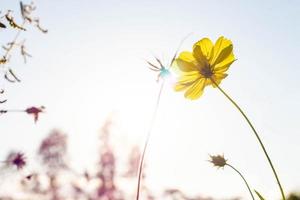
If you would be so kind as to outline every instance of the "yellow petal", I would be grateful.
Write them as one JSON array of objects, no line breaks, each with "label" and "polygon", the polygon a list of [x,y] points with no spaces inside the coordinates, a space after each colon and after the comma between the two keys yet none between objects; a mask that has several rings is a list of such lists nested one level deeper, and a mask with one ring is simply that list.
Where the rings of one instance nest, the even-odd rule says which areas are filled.
[{"label": "yellow petal", "polygon": [[182,84],[178,83],[177,82],[174,88],[175,91],[182,91],[188,88],[188,86],[189,88],[191,84],[192,86],[193,82],[189,82],[191,83]]},{"label": "yellow petal", "polygon": [[203,53],[201,49],[201,46],[197,45],[194,45],[193,52],[193,54],[196,60],[197,60],[197,64],[198,68],[200,68],[208,65],[208,60],[204,54]]},{"label": "yellow petal", "polygon": [[200,56],[205,56],[207,60],[209,60],[212,53],[213,45],[213,44],[209,38],[204,38],[194,44],[193,49],[194,56],[196,53],[196,55],[201,54]]},{"label": "yellow petal", "polygon": [[200,78],[200,79],[196,81],[190,86],[189,87],[185,93],[185,97],[192,100],[198,99],[203,93],[205,85],[206,79],[204,78]]},{"label": "yellow petal", "polygon": [[233,46],[231,41],[227,39],[222,36],[216,41],[216,42],[213,48],[213,56],[211,61],[211,65],[214,66],[223,61],[229,56],[232,54]]},{"label": "yellow petal", "polygon": [[213,85],[212,81],[209,79],[207,79],[205,83],[205,86]]},{"label": "yellow petal", "polygon": [[176,90],[174,91],[180,91],[185,89],[192,84],[198,79],[202,77],[202,75],[197,71],[193,71],[191,72],[184,72],[182,73],[183,75],[179,77],[174,89]]},{"label": "yellow petal", "polygon": [[223,73],[227,71],[230,66],[235,60],[233,53],[231,53],[226,59],[214,66],[214,72],[217,73]]},{"label": "yellow petal", "polygon": [[[219,85],[220,84],[222,80],[228,76],[228,74],[224,73],[215,73],[212,78],[217,85]],[[217,87],[213,82],[212,85],[213,87]]]},{"label": "yellow petal", "polygon": [[192,53],[190,52],[181,52],[179,56],[176,60],[176,63],[179,69],[184,72],[195,71],[197,70],[197,68],[195,64],[196,61]]},{"label": "yellow petal", "polygon": [[188,82],[193,82],[202,77],[204,77],[197,71],[193,71],[188,73],[183,73],[183,75],[179,77],[178,82],[178,83],[183,84],[190,83]]}]

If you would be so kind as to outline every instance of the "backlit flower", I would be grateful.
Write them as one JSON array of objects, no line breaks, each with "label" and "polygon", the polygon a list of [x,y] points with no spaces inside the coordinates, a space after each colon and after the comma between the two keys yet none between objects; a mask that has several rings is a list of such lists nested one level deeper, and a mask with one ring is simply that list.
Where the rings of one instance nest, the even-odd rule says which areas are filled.
[{"label": "backlit flower", "polygon": [[218,39],[214,45],[209,38],[204,38],[194,44],[192,52],[185,51],[180,53],[180,54],[176,60],[180,73],[180,76],[175,86],[175,91],[185,91],[185,97],[193,100],[199,98],[203,93],[205,87],[209,85],[215,87],[227,76],[226,72],[230,66],[235,60],[233,52],[233,46],[231,41],[222,36],[218,38]]}]

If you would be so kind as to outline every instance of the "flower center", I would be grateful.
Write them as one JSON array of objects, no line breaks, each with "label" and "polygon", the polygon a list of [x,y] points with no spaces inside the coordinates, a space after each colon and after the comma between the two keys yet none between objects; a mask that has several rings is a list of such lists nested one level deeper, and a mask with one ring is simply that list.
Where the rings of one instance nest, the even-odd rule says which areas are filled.
[{"label": "flower center", "polygon": [[204,67],[200,68],[200,71],[201,75],[202,75],[206,78],[210,78],[213,74],[213,73],[209,64],[206,64]]}]

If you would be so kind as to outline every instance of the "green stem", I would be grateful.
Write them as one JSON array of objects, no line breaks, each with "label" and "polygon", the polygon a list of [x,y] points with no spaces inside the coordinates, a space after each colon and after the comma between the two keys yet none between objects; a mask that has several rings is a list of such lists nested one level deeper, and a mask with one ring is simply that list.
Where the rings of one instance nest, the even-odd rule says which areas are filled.
[{"label": "green stem", "polygon": [[144,160],[146,152],[150,138],[151,134],[154,124],[156,118],[159,105],[161,96],[163,89],[164,83],[164,79],[163,81],[160,88],[157,98],[155,107],[150,124],[146,138],[143,150],[140,161],[138,172],[138,180],[137,187],[136,200],[139,200],[140,191],[140,187],[142,178],[142,174],[144,162]]},{"label": "green stem", "polygon": [[255,200],[254,196],[252,192],[248,183],[244,177],[241,173],[242,172],[239,172],[236,168],[231,165],[227,163],[225,164],[228,166],[238,173],[245,183],[248,189],[253,200]]},{"label": "green stem", "polygon": [[215,85],[225,96],[238,110],[242,115],[244,117],[248,124],[251,128],[260,144],[261,147],[269,163],[275,177],[281,193],[283,200],[286,200],[284,192],[278,176],[276,171],[269,156],[265,147],[263,143],[258,134],[258,133],[254,127],[251,122],[243,111],[239,106],[224,90],[212,79],[211,80]]}]

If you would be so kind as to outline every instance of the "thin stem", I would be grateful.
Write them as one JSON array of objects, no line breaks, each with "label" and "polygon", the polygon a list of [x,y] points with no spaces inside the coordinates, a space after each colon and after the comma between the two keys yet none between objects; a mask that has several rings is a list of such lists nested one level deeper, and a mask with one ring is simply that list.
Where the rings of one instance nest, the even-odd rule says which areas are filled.
[{"label": "thin stem", "polygon": [[11,112],[25,112],[25,110],[17,109],[9,109],[7,110],[2,110],[0,111]]},{"label": "thin stem", "polygon": [[8,109],[10,110],[5,109],[4,110],[0,110],[0,115],[10,113],[24,112],[27,112],[25,110],[15,109]]},{"label": "thin stem", "polygon": [[241,172],[236,169],[236,168],[231,165],[227,163],[225,164],[228,166],[238,173],[243,180],[247,187],[253,200],[255,200],[254,196],[252,192],[248,183],[245,178],[241,173]]},{"label": "thin stem", "polygon": [[140,162],[138,172],[138,182],[137,187],[136,200],[139,200],[140,189],[142,174],[143,167],[144,161],[145,156],[148,145],[150,138],[154,123],[156,118],[159,105],[161,96],[163,89],[164,83],[164,79],[163,81],[160,88],[157,98],[156,103],[150,124],[146,138],[144,145],[143,151],[142,153]]},{"label": "thin stem", "polygon": [[[12,42],[11,43],[11,44],[6,52],[4,56],[5,58],[7,57],[9,53],[13,48],[16,44],[16,42],[18,38],[23,30],[21,30],[19,29],[16,34]],[[21,27],[24,27],[26,23],[26,22],[25,18],[22,23]]]},{"label": "thin stem", "polygon": [[275,177],[281,193],[283,200],[286,200],[284,192],[278,176],[276,171],[269,156],[265,147],[263,143],[258,134],[258,133],[249,119],[244,112],[239,106],[224,90],[212,79],[211,80],[215,85],[231,103],[235,106],[245,119],[246,120],[248,124],[251,128],[255,135],[269,163]]}]

